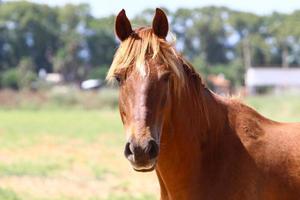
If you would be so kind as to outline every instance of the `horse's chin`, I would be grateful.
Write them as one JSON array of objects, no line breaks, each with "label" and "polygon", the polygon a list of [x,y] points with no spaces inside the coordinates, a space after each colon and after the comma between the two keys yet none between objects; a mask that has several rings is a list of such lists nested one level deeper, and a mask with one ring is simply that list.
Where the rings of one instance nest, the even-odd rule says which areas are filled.
[{"label": "horse's chin", "polygon": [[150,168],[137,168],[133,167],[134,170],[138,172],[150,172],[154,170],[155,168],[155,166],[154,166]]},{"label": "horse's chin", "polygon": [[143,166],[136,167],[138,166],[133,166],[133,169],[138,172],[150,172],[154,170],[156,165],[156,163],[152,164],[151,166],[141,167]]}]

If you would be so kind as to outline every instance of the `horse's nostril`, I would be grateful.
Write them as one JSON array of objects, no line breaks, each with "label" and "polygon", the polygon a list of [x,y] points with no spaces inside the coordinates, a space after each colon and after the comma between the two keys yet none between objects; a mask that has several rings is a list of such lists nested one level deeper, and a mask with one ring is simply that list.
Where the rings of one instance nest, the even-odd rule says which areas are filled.
[{"label": "horse's nostril", "polygon": [[144,162],[144,161],[149,159],[150,160],[155,158],[158,156],[159,148],[157,144],[154,140],[150,140],[148,143],[148,145],[144,148],[140,146],[134,146],[134,144],[129,142],[126,143],[124,153],[125,157],[131,161],[136,162]]},{"label": "horse's nostril", "polygon": [[157,144],[154,140],[151,140],[148,145],[147,151],[149,155],[149,158],[152,159],[157,157],[158,155],[159,148]]},{"label": "horse's nostril", "polygon": [[130,155],[134,154],[133,153],[130,148],[130,144],[128,141],[125,146],[124,154],[127,159]]}]

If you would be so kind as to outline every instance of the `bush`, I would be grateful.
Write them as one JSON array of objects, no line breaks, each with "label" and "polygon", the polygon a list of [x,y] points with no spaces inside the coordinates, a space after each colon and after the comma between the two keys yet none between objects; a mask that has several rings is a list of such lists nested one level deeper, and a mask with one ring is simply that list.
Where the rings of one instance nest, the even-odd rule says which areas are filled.
[{"label": "bush", "polygon": [[47,104],[53,107],[59,106],[60,107],[75,107],[87,109],[115,109],[118,105],[118,90],[112,88],[108,88],[104,87],[99,90],[89,91],[83,91],[76,88],[66,87],[62,86],[58,86],[53,88],[48,94]]},{"label": "bush", "polygon": [[20,72],[19,76],[20,75],[19,83],[19,87],[22,88],[32,88],[32,83],[37,80],[37,75],[33,72],[30,71],[26,72],[26,73],[22,75]]},{"label": "bush", "polygon": [[17,68],[7,69],[9,70],[4,71],[2,75],[1,76],[1,87],[6,88],[14,89],[15,90],[23,88],[30,88],[32,87],[32,83],[37,80],[37,75],[34,71],[34,65],[31,59],[27,58],[22,58]]},{"label": "bush", "polygon": [[31,88],[32,84],[36,79],[37,81],[37,76],[35,72],[34,73],[35,65],[31,58],[22,58],[19,63],[17,67],[18,72],[19,76],[19,81],[18,83],[20,88]]},{"label": "bush", "polygon": [[213,74],[217,75],[220,74],[224,74],[225,78],[229,80],[231,82],[232,86],[239,86],[244,84],[244,74],[245,70],[243,65],[241,61],[239,60],[226,64],[218,64],[211,66],[205,63],[201,56],[200,56],[195,58],[192,62],[197,71],[201,74],[203,79],[207,78],[208,75]]},{"label": "bush", "polygon": [[19,89],[19,74],[17,69],[10,69],[5,71],[4,71],[1,76],[1,87],[5,88],[18,89]]},{"label": "bush", "polygon": [[104,80],[106,76],[108,69],[108,67],[106,66],[99,66],[101,67],[92,68],[89,73],[88,76],[89,79],[99,79]]},{"label": "bush", "polygon": [[31,88],[33,82],[37,79],[37,75],[33,72],[29,71],[25,73],[21,73],[19,69],[10,69],[5,71],[4,71],[1,76],[1,87],[4,88],[8,88],[16,90],[23,88]]}]

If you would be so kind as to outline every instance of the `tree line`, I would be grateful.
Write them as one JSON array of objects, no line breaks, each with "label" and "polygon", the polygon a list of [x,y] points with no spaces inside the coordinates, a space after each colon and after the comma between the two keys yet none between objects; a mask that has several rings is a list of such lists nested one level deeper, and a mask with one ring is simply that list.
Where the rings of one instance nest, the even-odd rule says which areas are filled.
[{"label": "tree line", "polygon": [[[48,72],[56,72],[62,74],[66,82],[79,82],[88,78],[104,78],[107,70],[111,62],[118,43],[114,35],[114,16],[98,18],[92,15],[89,5],[85,4],[74,5],[68,4],[62,7],[53,7],[23,1],[19,2],[0,2],[0,82],[2,87],[9,87],[18,88],[26,86],[36,79],[38,72],[42,69]],[[222,73],[236,85],[243,84],[243,74],[246,66],[265,66],[294,67],[300,65],[300,9],[289,14],[275,13],[268,15],[262,16],[251,13],[237,11],[224,7],[207,7],[191,9],[179,9],[174,12],[164,9],[168,14],[172,31],[177,38],[177,47],[203,74],[214,73]],[[150,9],[146,9],[135,16],[132,24],[138,26],[151,24],[154,11]]]}]

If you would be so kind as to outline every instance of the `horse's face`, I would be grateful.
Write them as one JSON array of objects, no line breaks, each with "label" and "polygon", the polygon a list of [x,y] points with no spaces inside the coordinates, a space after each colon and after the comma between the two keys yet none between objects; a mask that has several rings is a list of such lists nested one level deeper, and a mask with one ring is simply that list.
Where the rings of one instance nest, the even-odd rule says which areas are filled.
[{"label": "horse's face", "polygon": [[149,65],[150,73],[146,76],[141,75],[141,73],[137,71],[133,71],[127,75],[126,80],[121,80],[120,85],[119,108],[122,120],[125,128],[127,139],[127,143],[125,147],[125,156],[132,164],[135,170],[142,171],[147,171],[153,169],[155,165],[159,150],[159,143],[164,115],[169,104],[169,86],[168,81],[171,73],[163,68],[165,67],[158,62],[153,60],[149,60],[145,62]]},{"label": "horse's face", "polygon": [[[133,167],[136,171],[150,171],[154,169],[159,152],[159,148],[160,138],[162,130],[162,126],[166,111],[169,107],[169,80],[171,73],[159,58],[152,58],[151,55],[146,55],[143,66],[138,67],[138,68],[147,70],[147,73],[143,73],[139,70],[135,68],[115,74],[115,76],[120,85],[119,102],[119,108],[123,124],[124,124],[127,140],[125,147],[124,153],[126,157],[131,163]],[[168,27],[166,16],[161,10],[157,10],[153,23],[152,31],[158,36],[162,38],[165,38],[168,32]],[[125,40],[132,31],[130,23],[127,18],[124,11],[121,11],[116,20],[116,34],[122,41]],[[155,26],[155,20],[160,20],[159,26]],[[163,24],[163,28],[159,27]]]}]

